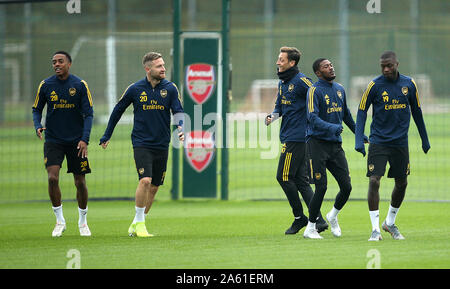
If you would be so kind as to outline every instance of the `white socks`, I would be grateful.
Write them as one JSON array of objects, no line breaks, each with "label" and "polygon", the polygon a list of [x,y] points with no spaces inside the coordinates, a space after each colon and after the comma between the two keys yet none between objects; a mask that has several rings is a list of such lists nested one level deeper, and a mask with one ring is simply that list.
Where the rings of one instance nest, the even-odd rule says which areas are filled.
[{"label": "white socks", "polygon": [[[396,216],[399,210],[399,208],[395,208],[390,205],[389,208],[388,213],[385,220],[387,225],[390,226],[394,224],[395,222]],[[375,210],[373,211],[369,211],[369,213],[372,225],[372,230],[375,230],[380,231],[379,222],[379,210]]]},{"label": "white socks", "polygon": [[[66,223],[63,215],[62,204],[58,207],[52,207],[53,210],[56,218],[56,222],[59,223],[64,224]],[[87,213],[88,209],[86,206],[86,209],[84,209],[78,208],[79,215],[79,219],[78,224],[80,226],[84,224],[87,224]]]},{"label": "white socks", "polygon": [[61,205],[57,207],[53,207],[52,205],[52,208],[56,217],[56,222],[58,223],[65,224],[65,220],[63,216],[62,203]]},{"label": "white socks", "polygon": [[[135,207],[136,211],[136,213],[132,223],[135,224],[137,222],[144,222],[148,214],[149,213],[145,214],[145,207],[143,208]],[[140,210],[142,210],[142,212],[143,216],[144,216],[142,221],[138,221],[137,219],[138,214],[138,210],[139,210],[139,214],[141,214]]]},{"label": "white socks", "polygon": [[333,206],[331,210],[328,214],[329,217],[334,219],[335,218],[336,218],[340,210],[338,210]]},{"label": "white socks", "polygon": [[316,223],[311,223],[309,220],[306,228],[307,229],[312,229],[316,230]]},{"label": "white socks", "polygon": [[397,214],[399,210],[399,208],[395,208],[390,205],[389,208],[389,210],[386,219],[386,224],[389,226],[393,225],[395,223],[395,219]]},{"label": "white socks", "polygon": [[376,230],[376,231],[380,232],[379,221],[379,210],[375,210],[373,211],[369,211],[370,218],[372,225],[372,231]]},{"label": "white socks", "polygon": [[87,220],[86,220],[88,208],[87,206],[86,209],[84,209],[78,208],[79,214],[79,220],[78,224],[80,227],[85,224],[87,224]]},{"label": "white socks", "polygon": [[141,207],[135,207],[136,212],[135,217],[133,221],[133,223],[142,222],[146,221],[145,220],[145,216],[144,211],[145,211],[145,207],[139,208]]}]

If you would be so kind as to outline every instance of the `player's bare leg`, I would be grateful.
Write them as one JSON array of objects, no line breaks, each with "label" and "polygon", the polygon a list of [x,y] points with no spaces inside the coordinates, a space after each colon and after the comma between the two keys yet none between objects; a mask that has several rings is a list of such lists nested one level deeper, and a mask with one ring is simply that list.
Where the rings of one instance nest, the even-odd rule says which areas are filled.
[{"label": "player's bare leg", "polygon": [[407,179],[406,177],[404,178],[395,178],[395,183],[394,188],[392,192],[391,199],[391,205],[396,208],[400,207],[403,201],[405,195],[407,184]]},{"label": "player's bare leg", "polygon": [[136,207],[143,208],[146,206],[146,202],[148,193],[150,191],[151,181],[152,179],[148,177],[145,177],[141,179],[140,178],[139,182],[135,195],[135,201]]},{"label": "player's bare leg", "polygon": [[77,199],[79,208],[83,209],[87,209],[88,195],[88,191],[85,178],[85,175],[74,175],[74,182],[77,189]]},{"label": "player's bare leg", "polygon": [[379,210],[379,192],[381,176],[370,176],[369,181],[368,197],[368,201],[369,211],[372,211]]},{"label": "player's bare leg", "polygon": [[86,183],[85,175],[74,175],[74,182],[77,189],[77,196],[79,216],[79,222],[78,222],[80,234],[82,236],[91,236],[90,230],[87,224],[87,209],[88,195],[88,191]]},{"label": "player's bare leg", "polygon": [[396,216],[404,198],[407,185],[407,177],[403,178],[395,178],[395,183],[393,191],[391,197],[391,203],[389,207],[388,213],[385,220],[382,225],[383,230],[390,233],[394,239],[399,240],[405,239],[404,238],[395,224]]},{"label": "player's bare leg", "polygon": [[56,220],[56,224],[52,232],[52,237],[60,237],[65,230],[66,229],[65,220],[63,216],[62,206],[61,199],[61,193],[59,185],[59,176],[60,166],[56,165],[47,167],[48,177],[48,190],[50,199],[52,204],[52,208],[55,214]]},{"label": "player's bare leg", "polygon": [[59,176],[60,166],[54,165],[56,166],[51,166],[47,167],[48,177],[48,190],[51,202],[52,202],[53,207],[57,207],[61,206],[61,193],[59,185]]},{"label": "player's bare leg", "polygon": [[139,237],[151,237],[152,235],[148,233],[145,224],[145,210],[148,196],[150,191],[151,185],[151,181],[152,179],[148,177],[143,177],[145,178],[140,179],[138,186],[136,190],[135,199],[135,203],[136,213],[135,218],[133,222],[130,226],[128,230],[129,235],[133,237],[135,233]]},{"label": "player's bare leg", "polygon": [[156,194],[159,188],[159,186],[156,186],[152,184],[150,185],[150,189],[147,197],[146,206],[144,213],[147,215],[152,205]]},{"label": "player's bare leg", "polygon": [[379,190],[380,186],[381,176],[370,176],[369,181],[368,197],[368,201],[369,213],[372,226],[372,232],[369,241],[378,241],[383,239],[380,232],[379,219]]}]

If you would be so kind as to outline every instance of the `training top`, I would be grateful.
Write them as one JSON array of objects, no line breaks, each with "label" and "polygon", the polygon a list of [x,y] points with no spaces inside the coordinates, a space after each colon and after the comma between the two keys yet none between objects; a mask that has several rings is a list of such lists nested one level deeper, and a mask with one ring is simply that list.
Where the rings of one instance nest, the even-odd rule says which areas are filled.
[{"label": "training top", "polygon": [[395,81],[390,80],[381,75],[370,82],[362,97],[358,110],[357,115],[355,139],[355,146],[362,143],[362,136],[364,132],[368,109],[372,104],[372,122],[370,128],[370,135],[369,139],[370,143],[403,147],[408,146],[408,131],[410,123],[410,115],[412,114],[423,143],[429,144],[425,125],[420,104],[417,87],[415,81],[411,78],[399,73]]},{"label": "training top", "polygon": [[125,91],[114,108],[103,136],[99,143],[105,142],[111,138],[114,128],[124,112],[130,104],[133,104],[134,119],[131,137],[133,147],[144,147],[163,150],[168,149],[171,134],[170,125],[171,118],[170,109],[175,118],[181,120],[174,122],[178,125],[182,124],[184,113],[179,92],[175,84],[165,79],[164,79],[153,88],[145,76],[144,78],[130,85]]},{"label": "training top", "polygon": [[43,127],[41,123],[43,107],[47,104],[47,111],[45,121],[45,141],[60,144],[74,144],[82,140],[88,144],[93,121],[93,101],[87,82],[74,75],[70,74],[66,80],[61,80],[55,75],[47,78],[40,83],[32,109],[33,119],[35,130]]},{"label": "training top", "polygon": [[307,117],[308,121],[307,128],[307,141],[312,137],[322,140],[341,143],[342,139],[340,133],[343,121],[348,126],[353,133],[355,132],[355,123],[350,111],[347,106],[346,98],[346,94],[343,86],[335,82],[330,83],[322,79],[320,79],[309,88],[307,96]]},{"label": "training top", "polygon": [[311,79],[305,76],[303,73],[299,72],[294,77],[287,81],[279,80],[278,87],[277,97],[274,110],[272,114],[275,118],[282,117],[282,120],[280,130],[280,140],[282,143],[287,142],[306,142],[306,95],[309,88],[312,84]]}]

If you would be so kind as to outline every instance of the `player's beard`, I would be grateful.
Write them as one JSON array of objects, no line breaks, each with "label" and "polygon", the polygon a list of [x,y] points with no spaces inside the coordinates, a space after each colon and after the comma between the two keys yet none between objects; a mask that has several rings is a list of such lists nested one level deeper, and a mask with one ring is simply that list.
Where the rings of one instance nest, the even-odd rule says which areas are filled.
[{"label": "player's beard", "polygon": [[153,75],[151,75],[152,78],[160,81],[164,79],[165,78],[165,74],[156,73]]},{"label": "player's beard", "polygon": [[331,81],[335,79],[336,77],[337,76],[333,76],[327,77],[329,76],[323,76],[326,81]]},{"label": "player's beard", "polygon": [[392,72],[387,74],[383,73],[383,76],[390,81],[392,81],[396,80],[398,73],[398,71],[394,71]]}]

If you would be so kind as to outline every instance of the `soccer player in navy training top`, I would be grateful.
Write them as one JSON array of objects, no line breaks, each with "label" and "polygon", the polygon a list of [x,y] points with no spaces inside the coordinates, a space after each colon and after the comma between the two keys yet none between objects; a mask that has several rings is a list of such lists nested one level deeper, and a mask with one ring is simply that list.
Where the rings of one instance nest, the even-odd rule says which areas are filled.
[{"label": "soccer player in navy training top", "polygon": [[314,85],[309,88],[307,99],[307,115],[308,119],[307,138],[308,149],[310,154],[311,179],[314,179],[315,189],[315,193],[309,205],[309,221],[304,232],[304,238],[323,239],[318,233],[316,226],[316,221],[327,187],[327,179],[326,170],[328,169],[335,178],[339,186],[340,190],[337,195],[333,207],[326,217],[331,226],[331,231],[334,236],[341,237],[341,230],[338,223],[337,216],[340,211],[348,200],[352,187],[349,172],[348,165],[342,145],[342,141],[341,134],[343,130],[342,121],[346,124],[354,134],[355,130],[355,123],[347,106],[345,90],[343,86],[333,81],[336,77],[332,63],[328,59],[320,58],[313,63],[313,71],[319,79]]},{"label": "soccer player in navy training top", "polygon": [[174,115],[175,123],[178,128],[179,141],[184,141],[184,135],[182,131],[182,126],[184,119],[184,115],[179,92],[175,84],[165,79],[165,64],[161,54],[154,52],[148,52],[143,58],[142,62],[146,73],[146,77],[128,86],[114,108],[103,136],[100,140],[100,144],[105,150],[109,143],[114,129],[128,105],[133,104],[134,114],[133,129],[131,135],[135,162],[139,180],[135,195],[135,217],[128,231],[129,236],[148,237],[154,236],[148,233],[145,224],[145,218],[151,207],[159,186],[163,184],[166,170],[168,155],[168,148],[171,137],[170,123],[171,119],[170,110]]},{"label": "soccer player in navy training top", "polygon": [[[50,198],[56,218],[56,224],[52,233],[53,237],[60,237],[67,227],[63,214],[61,199],[61,193],[59,185],[59,172],[65,156],[67,160],[68,173],[73,173],[75,185],[77,190],[77,197],[79,209],[79,231],[81,236],[90,236],[91,234],[86,220],[88,196],[85,175],[91,172],[87,157],[89,140],[93,119],[93,103],[91,94],[86,81],[82,80],[69,72],[72,61],[71,57],[67,52],[59,51],[52,56],[52,63],[55,74],[40,83],[32,109],[34,125],[37,136],[41,139],[45,130],[44,161],[48,174],[48,189]],[[45,128],[41,123],[43,107],[47,105]]]},{"label": "soccer player in navy training top", "polygon": [[[277,63],[279,80],[277,97],[274,110],[271,114],[267,116],[265,121],[266,125],[270,125],[275,119],[282,117],[280,132],[280,140],[282,144],[282,148],[276,178],[285,193],[293,212],[294,220],[290,228],[285,231],[285,234],[295,234],[308,223],[308,218],[304,215],[302,205],[298,192],[299,190],[308,208],[308,206],[314,193],[311,188],[307,174],[306,159],[306,94],[308,89],[312,84],[310,79],[300,72],[297,65],[300,59],[301,55],[300,51],[294,47],[281,47]],[[328,228],[328,225],[319,214],[318,229],[318,233]]]},{"label": "soccer player in navy training top", "polygon": [[377,241],[382,239],[379,226],[379,189],[381,177],[384,176],[387,161],[390,166],[387,177],[396,179],[387,216],[382,225],[383,230],[389,232],[394,239],[404,239],[395,223],[396,216],[404,198],[407,185],[407,177],[410,171],[408,140],[408,132],[411,112],[422,141],[422,149],[426,154],[430,148],[430,146],[419,100],[417,85],[413,79],[398,72],[398,61],[396,55],[393,51],[386,51],[381,55],[380,60],[382,74],[370,82],[362,97],[357,114],[355,142],[355,149],[365,156],[366,152],[363,142],[363,137],[368,108],[372,105],[372,122],[370,128],[370,144],[368,149],[367,168],[367,176],[369,180],[368,200],[369,212],[372,225],[372,233],[368,241]]}]

